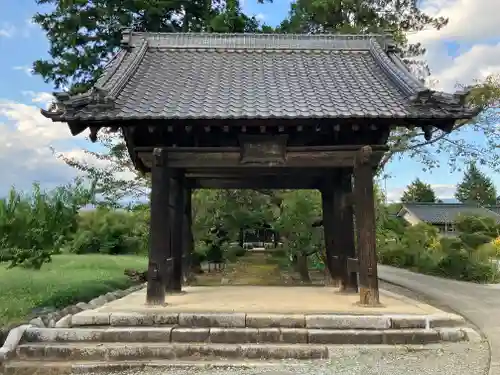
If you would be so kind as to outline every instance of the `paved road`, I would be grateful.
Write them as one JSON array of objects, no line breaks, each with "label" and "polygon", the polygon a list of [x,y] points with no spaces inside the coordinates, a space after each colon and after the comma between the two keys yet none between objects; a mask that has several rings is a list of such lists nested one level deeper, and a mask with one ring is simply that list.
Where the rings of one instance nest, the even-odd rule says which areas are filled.
[{"label": "paved road", "polygon": [[420,274],[388,266],[379,265],[379,279],[396,284],[425,296],[432,300],[450,308],[466,318],[481,330],[486,336],[490,345],[491,356],[490,375],[500,375],[500,287],[496,285],[481,285],[439,278]]}]

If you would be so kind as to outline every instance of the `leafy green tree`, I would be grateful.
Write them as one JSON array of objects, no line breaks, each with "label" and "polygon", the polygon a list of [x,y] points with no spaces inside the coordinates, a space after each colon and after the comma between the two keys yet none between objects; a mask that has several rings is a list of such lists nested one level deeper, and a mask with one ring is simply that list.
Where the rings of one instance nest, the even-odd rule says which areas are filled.
[{"label": "leafy green tree", "polygon": [[39,270],[43,264],[51,261],[51,256],[59,251],[70,235],[76,231],[79,210],[86,205],[94,202],[94,185],[88,186],[79,179],[74,183],[59,187],[50,191],[42,191],[38,184],[34,184],[30,195],[20,192],[12,188],[7,197],[0,200],[0,261],[10,261],[10,267],[22,266]]},{"label": "leafy green tree", "polygon": [[321,198],[318,191],[300,190],[282,191],[279,217],[276,218],[275,227],[281,235],[282,240],[302,281],[308,283],[311,281],[308,268],[308,257],[321,251],[323,247],[322,238],[322,228],[313,228],[313,224],[321,214]]},{"label": "leafy green tree", "polygon": [[[448,19],[444,17],[432,17],[422,11],[417,0],[381,0],[377,1],[367,0],[348,1],[342,0],[297,0],[291,3],[289,14],[279,27],[279,32],[290,32],[323,33],[327,32],[356,33],[378,33],[391,30],[395,40],[402,53],[405,60],[423,80],[430,72],[423,58],[425,50],[419,43],[409,44],[406,37],[407,33],[411,33],[428,28],[440,29],[447,26]],[[476,82],[469,98],[470,103],[484,109],[475,121],[457,123],[450,134],[434,129],[431,140],[423,141],[423,132],[417,128],[412,129],[398,128],[391,132],[389,139],[390,150],[386,153],[381,162],[382,167],[395,158],[409,156],[423,163],[426,169],[438,168],[441,162],[439,156],[445,152],[448,156],[449,167],[453,170],[456,166],[473,158],[496,170],[500,170],[500,155],[496,151],[500,143],[500,133],[497,126],[500,114],[497,110],[490,111],[486,109],[497,108],[500,98],[500,75],[491,75],[486,80]],[[479,142],[469,137],[465,138],[463,133],[472,129],[482,136]]]},{"label": "leafy green tree", "polygon": [[96,0],[91,2],[84,0],[35,0],[40,5],[50,5],[50,11],[36,14],[33,19],[46,34],[49,42],[50,59],[42,59],[35,61],[33,68],[35,73],[39,75],[47,82],[51,82],[59,89],[68,87],[74,92],[83,92],[102,74],[102,68],[120,46],[122,28],[130,28],[136,31],[168,32],[191,31],[234,32],[257,32],[260,25],[256,19],[243,14],[238,0],[196,0],[187,2],[183,0]]},{"label": "leafy green tree", "polygon": [[[35,74],[39,75],[47,82],[53,83],[57,89],[69,88],[71,92],[76,93],[86,91],[102,73],[102,68],[120,47],[122,28],[130,28],[136,31],[168,32],[191,31],[234,32],[258,32],[261,26],[255,17],[250,17],[242,13],[239,0],[198,0],[187,2],[183,0],[97,0],[90,2],[83,0],[37,0],[38,5],[51,5],[51,11],[36,14],[33,19],[46,33],[49,43],[50,58],[35,61],[33,67]],[[129,158],[127,150],[120,133],[100,131],[99,144],[104,147],[104,152],[84,150],[90,157],[100,161],[99,166],[74,158],[57,155],[69,165],[82,171],[89,179],[97,181],[96,190],[103,203],[109,206],[120,206],[124,197],[138,200],[148,198],[149,178],[136,172]],[[269,31],[269,27],[263,26],[264,30]]]},{"label": "leafy green tree", "polygon": [[410,184],[404,192],[401,198],[401,201],[406,203],[413,202],[420,202],[433,203],[437,201],[435,193],[432,188],[430,184],[423,183],[418,177]]},{"label": "leafy green tree", "polygon": [[495,187],[491,179],[479,170],[474,162],[471,162],[465,172],[462,182],[457,185],[455,196],[462,203],[473,202],[482,205],[495,205],[497,196]]}]

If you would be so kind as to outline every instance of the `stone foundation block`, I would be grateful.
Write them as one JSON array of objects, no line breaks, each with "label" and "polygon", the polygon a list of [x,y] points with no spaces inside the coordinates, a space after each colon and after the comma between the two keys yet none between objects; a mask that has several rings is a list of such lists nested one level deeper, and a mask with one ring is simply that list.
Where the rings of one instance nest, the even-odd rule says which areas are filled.
[{"label": "stone foundation block", "polygon": [[286,343],[291,343],[304,344],[308,343],[308,330],[303,328],[282,328],[280,329],[281,333],[281,341],[282,341]]},{"label": "stone foundation block", "polygon": [[68,342],[91,341],[98,341],[102,340],[102,336],[103,330],[98,330],[91,328],[79,328],[75,329],[57,328],[50,329],[38,328],[30,328],[25,333],[24,337],[27,342]]},{"label": "stone foundation block", "polygon": [[337,344],[341,345],[348,344],[357,344],[361,345],[366,344],[382,344],[383,340],[383,334],[379,331],[373,331],[365,330],[367,331],[351,330],[336,330],[314,329],[310,329],[308,333],[308,343],[313,344]]},{"label": "stone foundation block", "polygon": [[226,343],[230,344],[245,343],[257,343],[259,340],[259,333],[258,329],[254,328],[210,328],[210,342],[215,343]]},{"label": "stone foundation block", "polygon": [[115,326],[152,326],[154,323],[154,315],[149,315],[138,313],[111,313],[110,318],[110,325]]},{"label": "stone foundation block", "polygon": [[179,325],[187,327],[220,327],[245,328],[246,313],[230,313],[226,314],[222,313],[179,313]]},{"label": "stone foundation block", "polygon": [[209,338],[210,334],[210,328],[191,328],[177,327],[172,329],[171,338],[171,342],[207,342]]},{"label": "stone foundation block", "polygon": [[399,315],[395,316],[390,316],[391,324],[391,328],[396,329],[419,329],[417,328],[423,329],[427,328],[427,320],[425,316],[405,315]]},{"label": "stone foundation block", "polygon": [[281,330],[280,328],[259,328],[258,331],[258,342],[263,343],[277,343],[282,341]]},{"label": "stone foundation block", "polygon": [[459,328],[446,327],[437,329],[438,332],[441,340],[443,341],[452,342],[458,342],[463,341],[467,339],[466,336],[465,332],[461,329]]},{"label": "stone foundation block", "polygon": [[319,329],[362,329],[366,330],[389,329],[391,326],[391,322],[390,318],[383,316],[367,316],[345,315],[331,315],[324,314],[320,315],[306,315],[305,319],[306,323],[306,328]]},{"label": "stone foundation block", "polygon": [[110,313],[99,312],[87,311],[89,312],[84,312],[73,315],[71,323],[72,323],[72,326],[78,326],[101,325],[110,325]]},{"label": "stone foundation block", "polygon": [[453,327],[462,326],[466,324],[465,320],[463,317],[453,314],[448,314],[446,315],[432,315],[428,317],[428,328],[434,328]]},{"label": "stone foundation block", "polygon": [[241,345],[241,356],[245,358],[254,359],[298,359],[302,360],[315,359],[324,359],[328,358],[328,350],[326,346],[295,345],[283,346],[266,346],[265,344],[255,345],[248,344],[250,345]]},{"label": "stone foundation block", "polygon": [[425,344],[436,343],[440,341],[440,337],[439,333],[435,330],[427,329],[409,329],[405,330],[390,330],[384,331],[383,336],[383,344],[396,345],[412,345]]},{"label": "stone foundation block", "polygon": [[156,325],[175,325],[179,324],[179,313],[155,313],[153,318],[155,326]]},{"label": "stone foundation block", "polygon": [[246,314],[246,327],[257,328],[280,327],[287,328],[305,328],[305,316],[301,314],[261,314],[256,313],[252,314]]},{"label": "stone foundation block", "polygon": [[171,341],[171,337],[172,327],[128,327],[126,328],[109,328],[104,331],[102,335],[102,341],[105,342],[163,342],[167,343]]}]

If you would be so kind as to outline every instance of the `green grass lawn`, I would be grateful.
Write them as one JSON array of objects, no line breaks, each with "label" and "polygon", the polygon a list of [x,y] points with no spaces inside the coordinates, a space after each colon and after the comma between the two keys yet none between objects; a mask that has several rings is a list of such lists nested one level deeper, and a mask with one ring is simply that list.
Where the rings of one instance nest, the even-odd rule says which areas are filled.
[{"label": "green grass lawn", "polygon": [[32,314],[33,309],[44,307],[61,308],[82,301],[86,302],[102,294],[118,289],[126,288],[133,284],[124,274],[124,270],[128,268],[143,270],[148,266],[146,257],[132,256],[85,255],[55,255],[51,263],[45,264],[38,271],[19,268],[7,269],[7,263],[0,264],[0,327],[22,322]]}]

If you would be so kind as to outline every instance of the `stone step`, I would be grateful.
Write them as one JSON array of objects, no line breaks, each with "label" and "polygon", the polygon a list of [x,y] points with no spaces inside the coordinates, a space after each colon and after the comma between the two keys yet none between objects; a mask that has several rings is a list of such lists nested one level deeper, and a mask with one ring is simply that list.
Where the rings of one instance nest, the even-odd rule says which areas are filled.
[{"label": "stone step", "polygon": [[464,318],[454,314],[424,315],[404,315],[400,314],[372,315],[324,314],[276,314],[254,313],[186,313],[162,312],[152,313],[100,312],[91,310],[75,314],[71,320],[71,326],[76,327],[103,326],[151,326],[176,325],[184,327],[266,328],[301,328],[324,329],[371,329],[378,330],[383,329],[428,328],[452,327],[461,326],[465,324]]},{"label": "stone step", "polygon": [[[121,373],[125,371],[129,372],[146,373],[149,369],[153,369],[157,371],[164,372],[175,369],[258,369],[267,372],[270,370],[283,368],[283,360],[211,360],[207,359],[191,360],[157,360],[131,361],[55,361],[11,361],[5,364],[2,375],[52,375],[56,374],[61,375]],[[287,368],[297,368],[303,365],[299,362],[287,362]]]},{"label": "stone step", "polygon": [[30,343],[73,342],[132,343],[136,342],[179,343],[215,343],[226,344],[268,343],[303,344],[326,344],[333,345],[356,344],[425,344],[443,341],[461,341],[467,339],[465,332],[460,328],[436,329],[350,330],[341,330],[290,328],[223,328],[219,327],[203,328],[169,327],[113,327],[109,328],[29,328],[24,332],[23,341]]},{"label": "stone step", "polygon": [[270,360],[293,359],[301,360],[324,359],[328,358],[328,349],[327,345],[311,344],[231,344],[177,343],[30,343],[21,345],[16,348],[16,356],[18,360],[71,361],[104,361],[147,360],[202,359],[249,359]]}]

